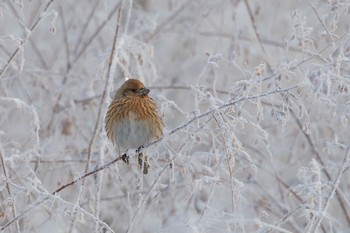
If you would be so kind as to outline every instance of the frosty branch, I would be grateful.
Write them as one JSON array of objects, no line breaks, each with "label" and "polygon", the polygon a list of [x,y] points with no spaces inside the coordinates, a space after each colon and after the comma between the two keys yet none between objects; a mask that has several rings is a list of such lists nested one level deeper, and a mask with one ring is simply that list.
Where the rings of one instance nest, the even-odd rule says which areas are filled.
[{"label": "frosty branch", "polygon": [[[298,84],[290,87],[283,89],[274,90],[269,92],[262,93],[258,95],[246,96],[234,101],[228,102],[217,107],[218,108],[211,109],[197,116],[192,117],[191,119],[179,126],[172,130],[166,135],[152,142],[137,149],[139,152],[155,144],[160,143],[160,141],[164,140],[164,137],[167,137],[185,128],[190,125],[194,122],[199,120],[209,115],[226,108],[245,101],[256,99],[269,96],[276,94],[283,93],[287,93],[299,87]],[[126,157],[128,157],[127,153],[122,154],[111,161],[102,165],[91,171],[84,174],[84,175],[80,176],[56,189],[52,194],[54,196],[61,191],[88,177],[97,173],[109,167],[113,164],[121,160]],[[11,220],[0,228],[0,230],[4,230],[13,223],[17,221],[30,211],[51,198],[47,197],[35,203],[30,207],[23,211],[16,217]],[[168,165],[162,169],[164,170]]]},{"label": "frosty branch", "polygon": [[332,199],[337,190],[340,183],[341,178],[346,168],[348,167],[349,163],[350,149],[350,145],[348,145],[340,168],[336,177],[334,180],[331,185],[331,189],[328,195],[327,196],[326,200],[318,214],[317,218],[316,223],[314,226],[314,232],[317,232],[318,228],[319,228],[322,221],[326,214],[330,204],[330,202]]},{"label": "frosty branch", "polygon": [[[195,121],[203,118],[218,111],[223,109],[234,105],[244,101],[265,97],[275,94],[288,92],[299,87],[296,85],[285,89],[276,90],[269,92],[263,93],[258,95],[243,97],[240,99],[230,102],[223,104],[217,108],[209,110],[199,115],[194,117],[183,124],[172,130],[166,135],[152,142],[137,149],[139,153],[140,152],[145,149],[151,146],[160,142],[166,137],[171,135],[183,129],[188,126]],[[85,178],[95,174],[111,166],[111,165],[128,156],[126,152],[124,154],[119,156],[113,160],[83,175],[62,186],[54,191],[53,194],[54,195],[66,188],[72,185]]]},{"label": "frosty branch", "polygon": [[1,68],[0,73],[0,78],[4,75],[7,70],[15,59],[17,55],[21,50],[24,45],[29,39],[31,35],[41,20],[47,16],[47,13],[50,6],[54,1],[55,0],[49,0],[44,9],[40,14],[40,16],[31,27],[28,31],[27,34],[23,40],[22,38],[20,45],[12,54],[4,66]]}]

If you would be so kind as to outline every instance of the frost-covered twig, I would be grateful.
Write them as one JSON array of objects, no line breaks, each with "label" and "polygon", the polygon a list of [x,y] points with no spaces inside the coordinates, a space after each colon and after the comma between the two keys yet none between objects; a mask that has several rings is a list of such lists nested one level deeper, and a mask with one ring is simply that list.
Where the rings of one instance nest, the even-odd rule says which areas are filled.
[{"label": "frost-covered twig", "polygon": [[[275,94],[288,92],[299,87],[296,85],[291,87],[283,89],[276,90],[269,92],[264,93],[257,95],[244,97],[240,99],[230,102],[224,104],[214,109],[209,110],[204,113],[194,117],[188,121],[183,124],[172,130],[166,135],[148,144],[147,144],[137,150],[141,151],[153,145],[158,143],[164,139],[164,137],[167,137],[185,128],[194,122],[207,116],[219,110],[221,110],[234,105],[241,102],[268,96]],[[55,195],[64,189],[76,183],[109,167],[123,158],[128,155],[126,153],[117,157],[111,161],[102,165],[91,171],[75,179],[70,182],[63,185],[55,190],[52,194]],[[151,187],[141,203],[139,209],[141,208],[147,199],[151,191],[155,185],[158,179],[155,179],[155,182],[151,186]],[[13,219],[6,224],[7,226],[18,220],[21,217],[16,217],[18,218]],[[49,199],[50,198],[45,199],[40,201],[40,203],[35,203],[34,206],[37,206]],[[167,164],[162,170],[159,174],[158,177],[165,171],[168,166]],[[24,215],[23,213],[19,216],[23,217]],[[133,227],[129,226],[129,230]],[[137,214],[133,216],[136,218]],[[26,211],[27,212],[30,210]]]},{"label": "frost-covered twig", "polygon": [[82,48],[76,55],[74,59],[72,60],[72,64],[76,62],[79,59],[89,46],[99,34],[108,22],[112,17],[116,11],[120,8],[121,4],[121,2],[120,2],[116,4],[116,5],[110,13],[107,18],[107,20],[102,23],[92,35],[85,43]]},{"label": "frost-covered twig", "polygon": [[[40,14],[39,18],[38,18],[29,30],[29,32],[26,32],[26,37],[22,40],[21,41],[20,47],[23,47],[24,45],[28,40],[31,36],[31,34],[35,29],[41,20],[46,16],[48,9],[54,1],[55,0],[49,0],[44,9]],[[12,63],[16,57],[21,48],[17,48],[12,54],[4,66],[4,67],[1,68],[0,73],[0,80],[4,74]]]},{"label": "frost-covered twig", "polygon": [[[240,99],[230,102],[223,104],[220,106],[214,109],[208,110],[208,111],[204,113],[194,117],[190,120],[183,124],[172,130],[168,133],[170,135],[186,127],[192,123],[193,122],[209,115],[219,110],[221,110],[234,105],[243,101],[255,99],[268,96],[274,94],[286,92],[297,88],[299,86],[295,85],[293,86],[288,88],[282,89],[260,94],[258,95],[243,97]],[[143,148],[146,148],[162,140],[163,140],[164,136],[144,146]]]},{"label": "frost-covered twig", "polygon": [[212,185],[208,200],[207,201],[207,202],[202,211],[198,220],[197,221],[196,225],[199,226],[200,226],[200,223],[207,209],[208,209],[213,197],[213,196],[217,182],[214,182]]},{"label": "frost-covered twig", "polygon": [[192,0],[188,0],[190,1],[185,1],[185,3],[176,10],[175,11],[174,13],[161,23],[157,26],[157,27],[145,40],[145,42],[149,42],[151,40],[167,25],[172,21],[188,6],[194,1]]},{"label": "frost-covered twig", "polygon": [[153,190],[155,186],[158,182],[163,173],[165,172],[169,165],[165,165],[162,170],[158,173],[158,177],[154,180],[147,193],[143,198],[140,203],[139,206],[135,212],[133,217],[130,222],[126,231],[128,233],[130,233],[134,225],[136,219],[139,215],[141,209],[144,205],[148,199],[152,190]]},{"label": "frost-covered twig", "polygon": [[319,15],[316,8],[309,2],[308,5],[309,3],[309,5],[312,9],[316,15],[319,21],[325,30],[329,37],[332,43],[334,44],[334,40],[332,34],[331,34],[322,20]]},{"label": "frost-covered twig", "polygon": [[[88,155],[87,162],[85,168],[85,173],[87,173],[89,169],[90,163],[92,157],[92,153],[95,140],[96,140],[97,134],[100,128],[101,117],[102,113],[102,109],[107,106],[105,99],[106,99],[108,87],[109,85],[109,81],[113,78],[116,67],[117,59],[117,44],[120,25],[121,17],[121,13],[122,7],[120,7],[118,12],[116,28],[113,43],[112,49],[110,57],[111,60],[108,67],[107,75],[103,92],[100,100],[97,118],[96,120],[92,137],[89,143],[88,150]],[[82,192],[85,185],[85,179],[84,179],[79,190],[79,192],[77,200],[77,205],[79,206],[81,199]],[[74,210],[74,218],[72,221],[71,226],[71,230],[74,223],[76,214]],[[99,167],[99,164],[95,165]],[[96,205],[99,206],[98,202]]]},{"label": "frost-covered twig", "polygon": [[[302,65],[303,64],[315,58],[318,58],[325,62],[327,62],[327,60],[326,59],[321,57],[321,54],[325,51],[330,47],[331,47],[331,44],[329,44],[326,46],[317,53],[312,54],[307,58],[304,59],[295,65],[291,67],[289,67],[288,71],[292,71],[296,69]],[[270,75],[266,77],[263,78],[262,81],[265,81],[276,77],[282,74],[282,72],[275,72]],[[346,33],[343,35],[334,42],[337,42],[347,37],[349,33]],[[311,53],[307,53],[305,54],[309,54]]]},{"label": "frost-covered twig", "polygon": [[82,43],[83,36],[85,35],[85,31],[86,32],[89,25],[92,20],[94,15],[97,11],[96,10],[101,1],[102,0],[97,0],[93,6],[91,8],[90,14],[88,15],[87,20],[82,28],[81,33],[79,35],[75,46],[74,53],[75,55],[77,52],[77,51]]},{"label": "frost-covered twig", "polygon": [[316,222],[313,229],[313,232],[317,232],[320,225],[327,212],[330,202],[336,192],[337,189],[340,183],[341,178],[345,169],[349,166],[350,156],[350,145],[349,145],[346,150],[342,163],[337,175],[332,183],[330,192],[329,193],[322,207],[317,216]]},{"label": "frost-covered twig", "polygon": [[96,221],[101,225],[108,231],[113,233],[114,231],[104,222],[99,219],[98,219],[93,215],[87,211],[82,208],[76,206],[56,196],[53,196],[48,194],[42,193],[42,195],[46,195],[45,197],[33,204],[29,206],[18,215],[10,221],[0,227],[0,231],[3,231],[13,223],[17,221],[23,217],[29,212],[43,203],[52,198],[57,199],[61,202],[64,202],[65,205],[69,205],[73,208],[78,208],[81,212],[90,217]]},{"label": "frost-covered twig", "polygon": [[254,16],[251,9],[249,4],[247,0],[244,0],[244,2],[246,6],[253,28],[254,31],[260,46],[263,51],[267,56],[269,55],[266,50],[261,41],[259,32],[258,32]]},{"label": "frost-covered twig", "polygon": [[[121,21],[122,14],[122,10],[124,7],[124,3],[120,8],[119,8],[115,33],[110,60],[109,66],[108,67],[107,78],[102,96],[99,107],[98,118],[97,116],[93,137],[89,146],[89,157],[91,160],[92,151],[92,147],[100,125],[100,120],[102,112],[104,112],[108,105],[107,106],[106,98],[109,94],[109,80],[112,80],[114,76],[117,67],[117,63],[118,57],[117,58],[118,47],[117,45],[119,37],[119,32]],[[95,212],[96,217],[98,218],[100,214],[100,205],[101,185],[103,173],[99,175],[101,176],[96,177],[95,182],[96,187],[95,200],[96,201]],[[98,160],[96,167],[100,166],[104,161],[104,148],[103,145],[100,149]],[[98,231],[98,224],[96,221],[94,231],[97,233]],[[101,143],[104,139],[103,135],[100,135]],[[88,168],[89,163],[87,163]]]},{"label": "frost-covered twig", "polygon": [[128,28],[130,23],[131,13],[131,12],[133,8],[133,0],[130,0],[128,1],[129,3],[127,7],[125,7],[127,11],[126,14],[125,26],[124,30],[124,34],[128,34]]},{"label": "frost-covered twig", "polygon": [[[14,199],[12,197],[12,193],[11,188],[9,184],[9,178],[7,170],[7,167],[5,163],[5,159],[2,152],[2,148],[0,144],[0,158],[3,171],[4,175],[6,179],[6,188],[11,199],[12,199],[11,204],[13,217],[16,218],[17,214],[16,213],[16,207],[14,201]],[[19,224],[20,223],[16,222],[16,229],[18,233],[20,232],[20,229]]]},{"label": "frost-covered twig", "polygon": [[35,203],[29,206],[24,210],[20,212],[17,216],[12,219],[5,224],[0,227],[0,231],[2,231],[6,229],[8,227],[15,222],[16,222],[26,215],[29,212],[33,209],[37,207],[46,201],[49,200],[50,196],[46,196],[48,197],[43,198]]},{"label": "frost-covered twig", "polygon": [[68,187],[82,180],[103,170],[109,167],[113,164],[120,160],[122,160],[122,156],[118,156],[118,157],[111,161],[107,163],[106,163],[90,172],[86,173],[83,175],[75,179],[70,182],[63,185],[54,191],[52,194],[55,195],[59,192]]},{"label": "frost-covered twig", "polygon": [[[329,181],[330,179],[331,181],[331,176],[327,169],[325,164],[310,134],[307,134],[303,129],[302,125],[300,121],[296,116],[294,112],[292,110],[292,115],[296,122],[300,130],[304,135],[308,142],[319,163],[322,165],[324,173]],[[337,199],[339,202],[341,208],[349,224],[350,224],[350,215],[347,210],[346,205],[343,200],[343,198],[338,194],[340,193],[336,192]]]},{"label": "frost-covered twig", "polygon": [[[276,223],[275,222],[274,226],[279,227],[281,226],[288,221],[289,218],[294,215],[298,212],[306,208],[305,207],[304,205],[299,205],[298,207],[290,211],[284,216]],[[265,231],[263,231],[267,233],[272,232],[272,229],[268,229],[270,230]]]},{"label": "frost-covered twig", "polygon": [[259,220],[255,220],[256,224],[259,225],[270,228],[271,229],[275,231],[276,232],[292,233],[291,231],[281,228],[281,227],[270,224],[263,222],[262,222]]},{"label": "frost-covered twig", "polygon": [[60,17],[62,25],[63,31],[64,45],[65,49],[66,61],[66,71],[69,71],[71,66],[70,59],[71,61],[70,52],[69,43],[68,34],[68,30],[66,24],[67,26],[66,20],[64,14],[64,12],[62,8],[62,6],[61,4],[59,8],[61,15],[61,17]]},{"label": "frost-covered twig", "polygon": [[230,179],[231,195],[232,207],[233,211],[235,207],[235,199],[234,184],[233,175],[234,159],[232,155],[231,157],[229,150],[226,140],[227,140],[224,136],[223,130],[222,130],[221,126],[215,116],[214,115],[214,120],[215,120],[218,126],[220,131],[220,135],[222,139],[226,153],[227,164],[229,172]]},{"label": "frost-covered twig", "polygon": [[[135,222],[141,211],[141,209],[145,204],[149,198],[152,190],[156,187],[156,185],[159,181],[162,176],[165,172],[167,168],[171,166],[171,164],[166,164],[168,165],[165,165],[154,180],[152,184],[145,195],[144,195],[142,199],[130,222],[127,228],[127,233],[130,233],[133,228]],[[175,155],[169,160],[173,161],[176,159],[179,153],[175,153]],[[180,146],[180,151],[181,151],[183,147],[184,146],[185,146],[187,140],[186,139],[182,146]]]},{"label": "frost-covered twig", "polygon": [[84,209],[80,207],[77,207],[73,204],[60,198],[56,196],[49,196],[49,198],[54,198],[58,201],[61,202],[65,205],[69,206],[72,208],[78,208],[79,211],[83,214],[89,217],[93,220],[98,224],[104,228],[98,232],[109,232],[114,233],[115,231],[106,223],[89,212]]},{"label": "frost-covered twig", "polygon": [[89,143],[88,152],[88,161],[86,164],[85,173],[88,171],[91,158],[92,154],[92,148],[99,128],[101,115],[102,113],[102,107],[104,102],[107,95],[107,88],[109,84],[109,80],[111,80],[114,74],[116,67],[117,57],[116,59],[117,48],[118,32],[119,32],[121,16],[121,10],[122,8],[120,6],[118,14],[116,29],[114,38],[113,45],[110,57],[112,60],[109,64],[107,74],[107,76],[103,92],[100,101],[97,119],[96,120],[93,135]]}]

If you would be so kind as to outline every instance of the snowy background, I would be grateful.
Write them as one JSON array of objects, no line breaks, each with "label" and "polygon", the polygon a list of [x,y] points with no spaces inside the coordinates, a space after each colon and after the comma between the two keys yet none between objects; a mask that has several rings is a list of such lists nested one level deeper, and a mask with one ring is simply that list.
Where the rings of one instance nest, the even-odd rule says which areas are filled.
[{"label": "snowy background", "polygon": [[[0,6],[0,232],[183,232],[350,232],[350,174],[349,170],[350,127],[350,2],[346,0],[272,0],[268,1],[248,0],[73,0],[1,0]],[[77,178],[120,156],[106,138],[103,128],[105,114],[114,92],[124,81],[126,77],[139,77],[151,91],[150,95],[155,99],[166,125],[164,138],[146,149],[151,167],[148,175],[142,175],[133,156],[129,166],[119,161],[81,180]],[[53,196],[53,191],[74,180],[73,184],[65,186]],[[116,52],[111,56],[116,37]]]}]

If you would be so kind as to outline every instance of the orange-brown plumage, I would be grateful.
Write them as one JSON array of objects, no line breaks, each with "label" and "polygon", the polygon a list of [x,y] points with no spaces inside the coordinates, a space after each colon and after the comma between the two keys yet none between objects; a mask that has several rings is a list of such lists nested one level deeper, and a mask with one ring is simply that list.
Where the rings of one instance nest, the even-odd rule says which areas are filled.
[{"label": "orange-brown plumage", "polygon": [[105,119],[105,128],[108,138],[112,141],[114,145],[121,149],[137,148],[149,142],[162,136],[164,125],[162,120],[157,112],[157,106],[153,99],[148,96],[149,89],[145,88],[142,82],[136,79],[129,79],[118,89],[108,109]]}]

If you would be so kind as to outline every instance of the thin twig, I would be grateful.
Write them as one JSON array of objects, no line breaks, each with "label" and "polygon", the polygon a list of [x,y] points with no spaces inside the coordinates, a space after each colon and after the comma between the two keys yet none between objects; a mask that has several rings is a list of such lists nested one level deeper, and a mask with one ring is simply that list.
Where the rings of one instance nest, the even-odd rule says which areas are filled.
[{"label": "thin twig", "polygon": [[[226,139],[224,136],[223,130],[220,124],[216,118],[214,114],[213,117],[218,126],[218,127],[220,131],[220,135],[222,139],[224,145],[227,162],[228,169],[230,178],[231,196],[232,206],[233,211],[235,208],[235,198],[233,176],[233,172],[232,168],[234,167],[233,161],[231,164],[231,161],[235,159],[233,157],[230,153],[227,144]],[[222,117],[222,114],[219,115]]]},{"label": "thin twig", "polygon": [[[150,143],[143,146],[138,151],[141,152],[145,149],[164,140],[164,137],[167,137],[185,128],[195,121],[196,121],[216,112],[244,101],[270,96],[271,95],[290,91],[297,88],[299,86],[293,86],[288,88],[273,91],[264,93],[258,95],[243,97],[240,99],[222,105],[215,109],[210,110],[200,115],[194,117],[188,121],[183,124],[172,130],[166,135]],[[127,155],[126,153],[117,157],[113,160],[100,166],[93,170],[75,179],[70,182],[65,184],[53,191],[52,195],[55,195],[64,189],[75,184],[76,183],[109,167],[113,164],[117,162]],[[159,179],[156,179],[149,190],[149,191],[145,197],[142,201],[140,206],[136,212],[139,213],[140,209],[146,201],[151,191],[154,187],[156,182]],[[11,220],[4,226],[8,226],[19,219],[24,216],[23,212],[16,218]],[[43,200],[41,200],[33,205],[35,207],[49,199],[49,196]],[[169,165],[166,165],[159,174],[159,178],[163,174],[165,170]],[[134,218],[136,218],[138,214],[134,214]],[[131,230],[132,226],[129,226],[128,230]],[[29,210],[24,210],[27,212],[32,209],[31,207]],[[3,229],[5,228],[0,228],[0,230]]]},{"label": "thin twig", "polygon": [[[203,36],[216,37],[225,37],[230,39],[233,37],[233,33],[219,32],[202,31],[197,33],[197,35]],[[285,48],[286,46],[284,43],[269,39],[270,38],[260,38],[262,44],[281,48]],[[318,58],[322,61],[327,62],[326,58],[323,58],[321,57],[317,54],[315,54],[309,51],[304,51],[301,49],[297,47],[292,46],[288,46],[288,50],[298,53],[300,53],[310,55],[318,55],[317,58]],[[253,40],[249,37],[244,35],[239,34],[241,35],[238,35],[238,39],[246,41],[251,41]],[[175,32],[178,33],[184,33],[182,32]]]},{"label": "thin twig", "polygon": [[[350,145],[349,145],[346,150],[341,166],[336,177],[332,183],[330,192],[329,193],[321,209],[318,214],[313,232],[317,232],[318,228],[319,228],[322,221],[326,214],[329,207],[330,202],[332,199],[337,190],[340,183],[341,178],[345,169],[349,166],[350,154]],[[338,200],[339,198],[339,193],[338,195]]]},{"label": "thin twig", "polygon": [[[17,221],[21,219],[25,215],[29,212],[43,203],[50,199],[57,199],[62,202],[64,202],[64,205],[70,206],[76,208],[78,208],[76,206],[69,202],[63,200],[58,197],[54,196],[44,193],[41,194],[47,196],[43,198],[32,205],[29,206],[24,210],[15,218],[8,222],[4,225],[0,226],[0,231],[2,231],[4,230],[12,224],[12,223]],[[108,230],[113,233],[114,232],[106,223],[99,219],[95,218],[92,214],[85,210],[79,207],[78,207],[81,212],[90,217],[96,221],[97,221],[107,230]]]},{"label": "thin twig", "polygon": [[[0,157],[1,163],[3,170],[4,175],[6,179],[6,188],[11,199],[12,199],[11,204],[13,217],[16,218],[17,216],[16,211],[16,207],[14,201],[16,199],[12,198],[12,193],[11,188],[9,184],[9,178],[7,170],[7,167],[5,163],[5,159],[3,155],[1,145],[0,146]],[[16,229],[18,233],[21,232],[20,229],[20,227],[18,222],[16,222]]]},{"label": "thin twig", "polygon": [[199,218],[196,223],[196,226],[200,226],[200,223],[203,218],[204,215],[207,210],[208,210],[210,203],[212,200],[214,192],[215,189],[214,189],[217,183],[218,182],[213,182],[209,196],[207,202],[200,215]]},{"label": "thin twig", "polygon": [[193,2],[193,0],[187,0],[189,1],[184,1],[186,2],[182,5],[171,15],[161,23],[160,23],[154,31],[149,36],[145,38],[145,42],[149,42],[150,41],[165,27],[177,17],[183,10]]},{"label": "thin twig", "polygon": [[[109,80],[111,80],[113,76],[113,72],[115,72],[111,68],[113,61],[116,65],[116,61],[112,60],[116,60],[115,55],[117,52],[117,44],[119,29],[120,28],[121,14],[122,7],[120,7],[118,12],[116,28],[113,43],[113,47],[111,53],[111,55],[112,63],[109,63],[107,75],[105,84],[103,92],[100,100],[97,118],[96,119],[94,128],[93,135],[89,143],[88,150],[88,155],[87,162],[85,168],[85,172],[83,173],[87,173],[89,169],[94,143],[96,139],[98,131],[99,131],[102,112],[102,108],[104,105],[107,94],[106,95],[109,83]],[[81,198],[82,193],[85,185],[85,180],[83,180],[81,184],[81,188],[80,188],[77,201],[78,205],[80,204]],[[74,224],[75,218],[75,212],[74,214],[74,218],[71,222],[71,224]]]},{"label": "thin twig", "polygon": [[[281,226],[288,221],[289,218],[294,215],[298,212],[304,210],[306,207],[304,205],[300,205],[294,209],[291,211],[290,211],[284,216],[274,224],[272,225],[278,227],[280,227]],[[267,233],[274,231],[271,228],[269,229],[266,230],[268,231],[263,231]]]},{"label": "thin twig", "polygon": [[[320,154],[316,148],[317,148],[310,134],[308,134],[304,131],[301,123],[299,119],[296,117],[294,112],[292,110],[292,115],[296,122],[300,130],[303,134],[311,147],[312,152],[314,153],[317,159],[320,163],[324,169],[323,170],[324,173],[329,181],[332,180],[330,173],[327,171],[326,166]],[[345,216],[349,225],[350,225],[350,214],[349,214],[345,204],[342,197],[341,196],[337,191],[336,193],[337,199],[343,212],[343,213]]]},{"label": "thin twig", "polygon": [[[326,46],[318,52],[318,54],[311,55],[307,58],[301,61],[297,64],[296,65],[289,68],[288,71],[291,71],[296,69],[302,65],[303,64],[317,57],[320,58],[321,58],[320,54],[327,50],[327,49],[332,46],[329,44]],[[276,72],[272,74],[263,78],[262,81],[266,81],[267,80],[278,76],[282,74],[282,72]],[[337,42],[345,38],[349,33],[347,32],[338,39],[335,41]]]},{"label": "thin twig", "polygon": [[[94,137],[96,137],[100,119],[102,111],[102,107],[106,107],[107,104],[105,100],[109,93],[108,91],[109,81],[113,79],[117,65],[118,58],[117,55],[118,49],[117,42],[118,44],[120,25],[121,25],[122,11],[124,8],[124,4],[122,4],[118,11],[116,27],[111,54],[109,66],[108,65],[107,79],[102,96],[99,109],[98,116],[95,127]],[[96,177],[95,183],[97,188],[96,191],[95,197],[96,202],[95,211],[95,216],[98,217],[100,216],[100,203],[99,201],[101,193],[100,191],[101,189],[102,176],[103,172],[100,176]],[[98,160],[96,166],[100,166],[100,164],[104,162],[103,160],[103,156],[102,151],[99,155]],[[98,224],[96,221],[95,226],[95,232],[98,232]],[[90,145],[89,147],[89,156],[92,152],[92,150],[90,150]],[[92,141],[91,148],[93,144],[93,142]],[[89,163],[87,163],[88,167]]]},{"label": "thin twig", "polygon": [[0,231],[2,231],[9,227],[11,225],[15,222],[17,223],[22,217],[30,211],[36,207],[37,207],[46,201],[50,199],[51,196],[48,196],[38,201],[32,205],[28,206],[25,210],[22,210],[20,214],[15,217],[5,224],[1,226],[0,227]]},{"label": "thin twig", "polygon": [[325,25],[317,12],[317,10],[309,1],[308,4],[312,9],[316,15],[319,21],[327,33],[332,43],[334,44],[334,40],[332,35],[327,28],[326,25]]},{"label": "thin twig", "polygon": [[127,7],[124,7],[127,9],[125,22],[124,29],[124,34],[128,34],[128,30],[130,22],[132,7],[133,9],[133,0],[128,0],[129,3]]},{"label": "thin twig", "polygon": [[[29,163],[51,163],[55,164],[60,163],[86,163],[89,161],[85,159],[61,159],[55,160],[37,159],[35,160],[30,160]],[[97,161],[95,160],[90,160],[90,163],[94,163]]]},{"label": "thin twig", "polygon": [[[98,115],[95,124],[93,135],[89,143],[88,152],[88,161],[86,164],[85,172],[87,172],[88,171],[92,153],[92,148],[98,132],[100,120],[102,112],[102,108],[103,104],[105,101],[107,90],[107,88],[109,84],[109,80],[111,80],[113,75],[112,72],[113,72],[111,68],[113,62],[111,63],[110,63],[108,68],[107,77],[101,99],[100,99]],[[115,55],[117,51],[117,47],[116,47],[118,36],[119,29],[120,25],[121,15],[121,8],[122,10],[121,6],[119,9],[115,34],[112,51],[111,52],[111,57],[113,61],[115,59]]]},{"label": "thin twig", "polygon": [[[231,106],[244,101],[249,100],[255,99],[268,96],[274,94],[291,91],[292,90],[298,88],[298,86],[296,85],[285,89],[277,90],[265,93],[258,95],[243,97],[241,99],[224,104],[215,109],[208,110],[208,111],[198,116],[193,117],[192,119],[180,126],[174,129],[168,133],[170,135],[186,127],[192,123],[193,122],[209,115],[217,111]],[[160,138],[146,145],[145,144],[145,148],[157,143],[162,140],[163,140],[164,136]]]},{"label": "thin twig", "polygon": [[94,5],[92,7],[90,13],[87,18],[87,20],[82,29],[81,33],[80,33],[78,38],[77,41],[75,48],[74,54],[76,54],[81,44],[83,36],[87,30],[88,27],[93,18],[94,14],[98,11],[96,10],[98,6],[101,1],[102,0],[96,0]]},{"label": "thin twig", "polygon": [[86,173],[83,175],[75,179],[70,182],[65,184],[58,188],[54,191],[53,191],[52,195],[56,195],[57,193],[70,186],[80,181],[81,180],[85,179],[85,178],[95,174],[109,167],[113,164],[122,159],[123,156],[126,156],[126,154],[119,156],[113,160],[107,163],[106,163],[90,172]]},{"label": "thin twig", "polygon": [[130,233],[132,229],[136,218],[139,214],[141,209],[144,205],[148,199],[152,190],[153,190],[155,186],[158,182],[159,179],[166,170],[167,169],[169,165],[167,165],[163,167],[163,169],[159,172],[158,177],[158,178],[154,180],[154,181],[150,187],[147,193],[143,198],[132,219],[131,220],[129,225],[126,231],[126,233]]},{"label": "thin twig", "polygon": [[37,55],[39,59],[40,63],[41,62],[44,69],[49,70],[49,67],[46,61],[38,47],[35,42],[31,37],[29,40],[29,42],[32,46],[33,50]]},{"label": "thin twig", "polygon": [[16,57],[18,53],[24,45],[28,40],[35,29],[41,20],[46,16],[48,9],[54,1],[55,0],[49,0],[44,9],[40,14],[39,17],[32,26],[29,30],[29,31],[30,32],[26,33],[26,37],[21,41],[19,48],[16,49],[10,57],[4,66],[0,71],[0,80],[5,73]]},{"label": "thin twig", "polygon": [[[158,174],[157,178],[155,179],[145,195],[144,195],[142,200],[141,200],[139,205],[132,218],[127,228],[127,233],[130,233],[134,225],[134,223],[136,219],[139,215],[142,207],[144,206],[146,202],[149,198],[152,190],[155,188],[157,183],[159,183],[159,181],[162,176],[165,172],[168,167],[171,167],[171,164],[166,164]],[[188,139],[186,139],[184,143],[181,145],[179,150],[177,154],[176,152],[175,154],[171,159],[171,161],[174,161],[180,153],[184,146],[185,146]]]},{"label": "thin twig", "polygon": [[103,28],[104,28],[107,23],[112,17],[116,11],[120,8],[121,4],[121,2],[119,2],[112,10],[108,16],[106,21],[104,21],[92,35],[85,43],[81,50],[78,52],[72,61],[72,65],[73,64],[79,59],[89,46],[99,34]]},{"label": "thin twig", "polygon": [[62,5],[60,5],[60,6],[61,20],[63,31],[64,42],[65,46],[66,58],[66,71],[69,71],[70,69],[71,64],[70,61],[70,52],[68,38],[68,31],[66,25],[67,24],[65,19],[64,14],[62,7]]},{"label": "thin twig", "polygon": [[268,56],[268,54],[266,50],[261,41],[260,36],[258,32],[254,16],[251,10],[250,6],[248,2],[248,0],[244,0],[244,2],[248,11],[252,25],[256,36],[260,46],[265,54]]}]

